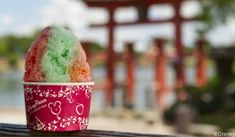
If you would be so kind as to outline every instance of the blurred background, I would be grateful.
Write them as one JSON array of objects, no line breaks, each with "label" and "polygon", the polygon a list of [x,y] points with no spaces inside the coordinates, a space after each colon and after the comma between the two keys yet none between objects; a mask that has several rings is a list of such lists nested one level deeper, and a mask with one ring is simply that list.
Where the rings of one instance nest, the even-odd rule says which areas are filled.
[{"label": "blurred background", "polygon": [[[1,1],[0,8],[0,123],[16,123],[25,124],[24,100],[23,96],[22,81],[24,70],[25,55],[31,44],[42,28],[51,25],[59,25],[64,26],[73,31],[80,41],[87,54],[88,60],[91,66],[93,78],[96,84],[93,92],[90,123],[89,128],[111,130],[163,134],[183,134],[199,136],[213,136],[213,131],[220,131],[235,132],[235,79],[234,75],[235,67],[233,59],[235,55],[235,0],[229,0],[53,0],[49,1],[45,0],[32,1],[28,0]],[[108,124],[112,120],[112,125]]]}]

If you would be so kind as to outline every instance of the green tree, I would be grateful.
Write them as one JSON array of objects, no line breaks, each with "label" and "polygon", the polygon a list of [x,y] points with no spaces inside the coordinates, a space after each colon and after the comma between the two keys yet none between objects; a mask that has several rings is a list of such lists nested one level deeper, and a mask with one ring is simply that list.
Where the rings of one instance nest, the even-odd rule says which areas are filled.
[{"label": "green tree", "polygon": [[30,47],[31,43],[32,43],[36,36],[37,34],[38,36],[39,31],[36,31],[33,35],[29,36],[23,36],[7,35],[0,37],[0,57],[4,57],[8,59],[9,63],[13,68],[15,67],[17,63],[19,58],[25,55],[27,51]]},{"label": "green tree", "polygon": [[198,16],[198,19],[203,22],[205,26],[204,27],[199,29],[198,31],[199,35],[203,35],[212,28],[217,25],[219,25],[223,24],[227,22],[229,18],[234,17],[235,13],[235,0],[199,0],[201,7],[201,12]]}]

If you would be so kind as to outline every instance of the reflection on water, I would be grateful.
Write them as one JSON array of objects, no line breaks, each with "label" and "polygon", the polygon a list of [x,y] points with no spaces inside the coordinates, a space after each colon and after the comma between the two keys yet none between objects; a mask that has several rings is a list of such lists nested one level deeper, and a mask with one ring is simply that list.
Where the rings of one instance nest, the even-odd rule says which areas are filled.
[{"label": "reflection on water", "polygon": [[[24,105],[23,95],[23,91],[21,81],[23,76],[23,72],[16,71],[18,72],[14,72],[2,73],[0,75],[0,106],[23,107]],[[141,66],[138,66],[136,72],[136,85],[135,89],[136,93],[135,98],[135,108],[140,111],[145,109],[145,101],[146,99],[145,92],[153,90],[154,72],[154,67],[152,66],[145,67]],[[104,99],[103,92],[98,91],[93,93],[92,102],[92,106],[95,108],[99,108],[97,109],[103,108],[104,104]],[[93,70],[93,76],[94,80],[97,84],[105,80],[105,69],[102,67],[98,67],[94,69]],[[116,68],[116,82],[121,83],[125,81],[125,68],[121,66],[120,66]],[[170,88],[174,83],[174,73],[171,67],[169,66],[168,65],[166,73],[167,72],[166,76],[167,78],[167,84]],[[186,70],[186,78],[188,83],[194,83],[195,81],[195,75],[194,71],[195,71],[193,67],[188,67]],[[122,105],[121,98],[122,94],[121,89],[116,89],[116,101],[115,101],[117,105]],[[208,71],[208,75],[209,77],[213,75],[214,72],[211,67]],[[168,99],[169,101],[173,101],[175,97],[171,94],[169,94]],[[173,92],[168,92],[171,93],[175,93]]]},{"label": "reflection on water", "polygon": [[23,96],[22,92],[23,90],[21,82],[23,76],[23,72],[13,71],[15,72],[9,72],[0,74],[0,106],[7,106],[22,107],[24,103],[23,100]]}]

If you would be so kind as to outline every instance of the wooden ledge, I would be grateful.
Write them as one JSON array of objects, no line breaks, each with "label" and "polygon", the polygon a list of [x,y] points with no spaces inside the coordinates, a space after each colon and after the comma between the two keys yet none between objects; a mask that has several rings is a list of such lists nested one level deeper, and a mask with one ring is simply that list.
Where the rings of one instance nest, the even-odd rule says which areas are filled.
[{"label": "wooden ledge", "polygon": [[52,132],[47,132],[33,131],[26,128],[26,125],[8,124],[6,124],[0,123],[0,136],[3,137],[17,136],[26,137],[173,137],[175,136],[164,135],[148,134],[144,134],[125,132],[112,131],[98,130],[89,130],[78,131],[68,132],[56,132],[58,133]]}]

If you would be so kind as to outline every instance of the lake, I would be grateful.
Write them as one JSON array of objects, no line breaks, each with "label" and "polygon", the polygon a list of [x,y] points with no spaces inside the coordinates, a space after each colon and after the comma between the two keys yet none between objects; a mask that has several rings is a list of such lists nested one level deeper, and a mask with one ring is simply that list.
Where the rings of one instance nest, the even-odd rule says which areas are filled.
[{"label": "lake", "polygon": [[[23,76],[23,72],[19,71],[12,71],[10,72],[0,73],[0,107],[16,107],[23,108],[24,106],[23,90],[21,82]],[[145,106],[146,106],[145,102],[146,98],[145,93],[150,90],[154,91],[154,87],[153,85],[155,72],[153,66],[138,66],[136,69],[136,83],[135,92],[136,90],[135,98],[135,102],[134,106],[137,111],[141,111],[145,110]],[[97,90],[92,96],[92,107],[99,110],[103,108],[104,104],[104,97],[102,91],[98,92]],[[97,67],[93,69],[93,77],[95,82],[98,83],[104,81],[105,77],[105,69],[102,67]],[[186,67],[186,80],[189,85],[195,83],[195,69],[192,67]],[[120,65],[116,69],[115,74],[116,82],[121,83],[125,80],[125,68]],[[174,83],[174,78],[175,78],[173,70],[169,65],[166,72],[167,84],[170,88]],[[115,89],[115,102],[116,106],[122,106],[121,98],[122,94],[121,89]],[[175,98],[173,91],[168,93],[167,99],[169,104],[174,102]],[[214,71],[211,66],[208,70],[208,77],[213,77]]]}]

